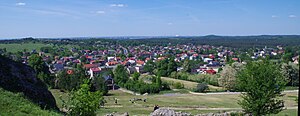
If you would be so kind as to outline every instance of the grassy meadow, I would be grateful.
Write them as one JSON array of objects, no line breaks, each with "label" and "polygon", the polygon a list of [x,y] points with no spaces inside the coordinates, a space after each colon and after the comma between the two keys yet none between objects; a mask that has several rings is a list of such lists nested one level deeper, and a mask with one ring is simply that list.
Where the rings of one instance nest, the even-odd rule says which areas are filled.
[{"label": "grassy meadow", "polygon": [[24,97],[22,94],[18,93],[14,93],[4,90],[1,87],[0,90],[0,116],[34,116],[38,115],[43,116],[58,116],[63,114],[59,114],[53,111],[45,110],[41,109],[38,105],[34,104]]},{"label": "grassy meadow", "polygon": [[[162,81],[164,81],[170,83],[174,83],[178,82],[184,85],[184,88],[192,90],[196,88],[198,83],[196,82],[188,81],[177,79],[165,77],[161,77]],[[225,90],[221,87],[214,86],[212,85],[208,85],[209,89],[208,92],[224,91]]]},{"label": "grassy meadow", "polygon": [[[7,52],[10,52],[15,53],[19,51],[21,51],[21,52],[25,49],[30,52],[30,51],[35,50],[37,50],[39,52],[41,47],[57,47],[59,46],[55,46],[52,44],[47,44],[39,43],[35,43],[29,42],[31,43],[24,43],[18,44],[14,43],[8,44],[1,44],[0,42],[0,49],[5,48],[6,48]],[[58,47],[68,48],[77,47],[79,46],[73,45],[65,45],[64,46],[60,46]]]},{"label": "grassy meadow", "polygon": [[[236,110],[241,110],[241,107],[237,104],[237,100],[240,100],[239,95],[235,94],[214,94],[196,95],[187,93],[185,90],[169,91],[163,91],[159,94],[153,94],[142,96],[144,95],[137,96],[118,90],[109,91],[109,95],[104,97],[107,103],[101,109],[96,112],[100,116],[113,112],[118,113],[123,113],[127,112],[131,115],[149,115],[153,110],[153,105],[158,105],[162,107],[173,109],[177,111],[188,112],[195,114],[212,112],[216,113],[217,112],[231,111]],[[280,116],[284,116],[286,114],[292,115],[297,113],[297,108],[295,109],[298,105],[295,100],[295,98],[299,94],[296,92],[287,92],[283,98],[285,101],[285,106],[291,108],[295,108],[282,111],[281,113],[276,115]],[[57,103],[60,108],[62,107],[61,103],[59,96],[66,100],[68,96],[67,94],[58,90],[53,89],[51,92],[55,96]],[[129,101],[129,100],[134,98],[147,99],[146,102],[140,101],[133,103]],[[118,103],[116,105],[114,98],[118,99]]]}]

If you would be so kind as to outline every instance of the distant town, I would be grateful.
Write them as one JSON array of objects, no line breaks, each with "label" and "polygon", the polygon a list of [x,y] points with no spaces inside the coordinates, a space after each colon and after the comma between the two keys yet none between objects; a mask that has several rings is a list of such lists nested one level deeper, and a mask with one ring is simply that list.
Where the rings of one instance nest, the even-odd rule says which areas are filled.
[{"label": "distant town", "polygon": [[[64,107],[63,100],[72,101],[70,96],[66,94],[82,89],[82,85],[87,83],[90,87],[89,90],[93,92],[100,91],[102,96],[100,101],[102,109],[100,115],[114,115],[113,111],[117,107],[123,107],[129,109],[137,104],[141,105],[142,111],[149,114],[153,105],[157,110],[159,107],[168,107],[174,102],[165,102],[169,99],[180,100],[186,101],[189,97],[194,97],[199,100],[208,98],[199,96],[200,95],[224,95],[226,97],[220,101],[217,106],[211,106],[213,102],[206,103],[204,107],[216,107],[217,111],[222,110],[224,100],[230,100],[236,108],[237,102],[228,97],[233,94],[236,100],[241,91],[248,91],[248,83],[242,83],[247,81],[252,82],[250,78],[256,78],[256,83],[265,83],[261,77],[272,78],[277,78],[279,84],[280,79],[285,78],[286,81],[278,89],[298,99],[298,95],[295,90],[299,88],[299,64],[300,36],[295,35],[231,36],[221,36],[209,35],[211,36],[193,37],[161,37],[157,38],[149,37],[134,39],[129,37],[111,38],[44,39],[26,38],[20,39],[0,40],[0,51],[1,57],[8,58],[4,62],[11,60],[32,67],[36,73],[37,78],[43,82],[49,88],[57,103],[57,107],[64,112],[71,112],[65,110],[71,107]],[[180,101],[170,108],[180,107],[187,108],[194,112],[201,113],[201,110],[190,109],[190,106],[197,108],[202,108],[197,106],[191,101],[187,101],[186,104]],[[291,112],[295,107],[294,99],[285,99],[287,104],[277,107],[288,108]],[[249,77],[245,76],[246,73],[252,74],[257,73],[265,76]],[[117,113],[124,113],[135,114],[134,110],[122,111],[118,110]],[[235,113],[242,113],[240,109],[228,108]],[[214,99],[221,99],[220,96],[206,96],[209,97],[217,97]],[[168,96],[163,101],[157,102],[165,96]],[[62,99],[58,96],[68,96]],[[184,99],[179,96],[185,96]],[[152,115],[156,115],[154,111]],[[183,115],[191,115],[187,113]],[[253,73],[246,72],[253,71]]]}]

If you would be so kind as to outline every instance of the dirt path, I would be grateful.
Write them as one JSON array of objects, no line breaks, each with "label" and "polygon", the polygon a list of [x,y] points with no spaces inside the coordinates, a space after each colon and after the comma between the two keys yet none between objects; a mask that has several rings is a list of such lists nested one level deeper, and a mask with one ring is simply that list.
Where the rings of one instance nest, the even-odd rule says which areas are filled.
[{"label": "dirt path", "polygon": [[[236,94],[240,94],[243,92],[222,92],[208,93],[198,93],[190,91],[189,92],[190,94],[197,95],[225,95]],[[285,93],[290,93],[297,92],[298,94],[298,90],[286,90],[282,92]]]},{"label": "dirt path", "polygon": [[123,92],[128,93],[134,95],[141,95],[141,94],[133,92],[133,91],[128,90],[124,88],[120,88],[117,90],[119,90]]},{"label": "dirt path", "polygon": [[[236,94],[240,94],[243,92],[219,92],[205,93],[200,93],[189,91],[190,94],[197,95],[231,95]],[[142,94],[136,93],[135,92],[122,88],[117,89],[120,90],[120,91],[134,95],[140,95]],[[282,92],[285,93],[291,93],[295,92],[298,93],[298,90],[286,90]]]},{"label": "dirt path", "polygon": [[[242,110],[242,108],[197,108],[183,107],[160,107],[163,108],[167,109],[180,110]],[[110,108],[119,108],[124,106],[120,105],[116,105],[114,106],[105,106],[103,107]],[[296,106],[294,107],[286,107],[282,109],[298,109],[298,107]],[[153,107],[147,106],[142,106],[145,108],[151,108]]]}]

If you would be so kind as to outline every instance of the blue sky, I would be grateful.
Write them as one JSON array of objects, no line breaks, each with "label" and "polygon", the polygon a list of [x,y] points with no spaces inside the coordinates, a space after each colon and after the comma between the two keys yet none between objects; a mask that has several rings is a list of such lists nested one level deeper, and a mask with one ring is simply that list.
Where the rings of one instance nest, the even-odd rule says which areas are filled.
[{"label": "blue sky", "polygon": [[172,36],[177,35],[186,36],[221,35],[257,35],[266,34],[271,35],[276,34],[300,34],[300,0],[0,0],[0,38],[42,37],[90,37],[113,36]]}]

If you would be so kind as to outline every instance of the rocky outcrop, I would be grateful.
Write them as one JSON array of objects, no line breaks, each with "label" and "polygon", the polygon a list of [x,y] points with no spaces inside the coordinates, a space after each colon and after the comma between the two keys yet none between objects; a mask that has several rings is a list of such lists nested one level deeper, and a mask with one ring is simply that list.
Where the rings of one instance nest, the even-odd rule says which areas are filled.
[{"label": "rocky outcrop", "polygon": [[230,111],[230,112],[216,113],[212,113],[202,114],[198,114],[194,116],[250,116],[247,114],[242,113],[244,112],[238,111]]},{"label": "rocky outcrop", "polygon": [[14,92],[22,92],[24,96],[39,105],[43,108],[50,109],[58,109],[56,105],[55,99],[49,90],[48,90],[46,85],[40,80],[36,77],[36,72],[30,67],[24,64],[16,62],[2,56],[0,56],[0,87],[1,87],[6,90]]},{"label": "rocky outcrop", "polygon": [[158,109],[151,113],[150,116],[191,116],[191,114],[190,113],[180,112],[175,112],[174,110],[163,108],[159,108],[161,109]]}]

